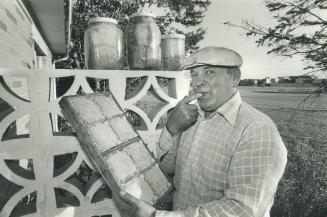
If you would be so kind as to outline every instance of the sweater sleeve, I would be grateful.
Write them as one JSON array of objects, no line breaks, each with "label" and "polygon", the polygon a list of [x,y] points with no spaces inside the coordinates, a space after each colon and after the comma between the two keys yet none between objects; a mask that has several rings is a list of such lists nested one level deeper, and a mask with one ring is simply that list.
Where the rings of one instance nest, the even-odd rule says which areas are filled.
[{"label": "sweater sleeve", "polygon": [[161,167],[168,173],[173,173],[175,169],[175,165],[176,153],[178,145],[180,138],[180,134],[174,135],[176,136],[171,136],[171,135],[165,127],[162,132],[160,136],[159,141],[156,148],[157,156],[160,162]]}]

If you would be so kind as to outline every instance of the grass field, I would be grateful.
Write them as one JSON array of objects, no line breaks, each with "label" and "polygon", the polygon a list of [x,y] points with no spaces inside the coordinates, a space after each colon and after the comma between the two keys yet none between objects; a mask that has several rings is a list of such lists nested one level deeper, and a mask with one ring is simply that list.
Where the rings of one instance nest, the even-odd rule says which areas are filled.
[{"label": "grass field", "polygon": [[[282,88],[282,89],[275,87],[239,87],[240,92],[243,100],[256,107],[269,108],[289,108],[312,109],[327,109],[327,94],[313,95],[311,97],[307,98],[315,89],[316,88],[307,88],[304,94],[301,89],[297,88]],[[300,104],[306,99],[305,103]]]}]

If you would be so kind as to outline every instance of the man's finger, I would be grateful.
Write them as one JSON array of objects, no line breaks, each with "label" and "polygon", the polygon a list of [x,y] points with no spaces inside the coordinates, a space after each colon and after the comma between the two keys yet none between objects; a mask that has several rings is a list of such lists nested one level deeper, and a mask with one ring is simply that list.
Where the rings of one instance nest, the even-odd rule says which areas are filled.
[{"label": "man's finger", "polygon": [[183,99],[182,100],[183,103],[189,103],[196,99],[200,98],[202,95],[201,93],[195,93],[197,94],[192,94],[188,96]]},{"label": "man's finger", "polygon": [[198,108],[195,104],[189,104],[187,108],[191,111],[196,112],[197,112]]}]

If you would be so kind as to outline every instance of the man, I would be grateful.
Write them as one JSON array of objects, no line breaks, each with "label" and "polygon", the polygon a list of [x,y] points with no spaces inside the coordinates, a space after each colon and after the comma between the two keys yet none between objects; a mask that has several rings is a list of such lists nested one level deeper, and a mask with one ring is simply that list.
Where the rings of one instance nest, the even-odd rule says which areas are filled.
[{"label": "man", "polygon": [[[247,217],[269,217],[269,212],[273,202],[278,183],[285,169],[287,152],[273,121],[267,116],[241,100],[240,95],[236,88],[240,79],[240,68],[242,60],[239,54],[232,50],[220,47],[207,47],[200,50],[188,58],[185,63],[185,69],[191,70],[192,80],[192,94],[180,101],[170,113],[158,145],[158,154],[165,170],[175,172],[174,182],[176,189],[173,202],[174,211],[166,211],[156,210],[151,206],[125,193],[120,194],[122,199],[133,206],[133,212],[135,216],[178,217],[214,217],[234,217],[238,216]],[[196,99],[198,106],[190,103]]]}]

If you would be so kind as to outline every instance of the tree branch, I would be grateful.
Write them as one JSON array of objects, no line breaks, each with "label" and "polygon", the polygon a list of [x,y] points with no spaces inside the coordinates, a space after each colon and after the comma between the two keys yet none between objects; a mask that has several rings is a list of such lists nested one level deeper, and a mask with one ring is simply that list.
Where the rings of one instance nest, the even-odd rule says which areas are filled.
[{"label": "tree branch", "polygon": [[[319,20],[324,24],[327,25],[327,21],[322,18],[311,11],[307,8],[303,10],[306,10],[304,11],[315,17]],[[302,10],[303,8],[300,7],[292,3],[290,3],[290,6],[292,6]]]}]

